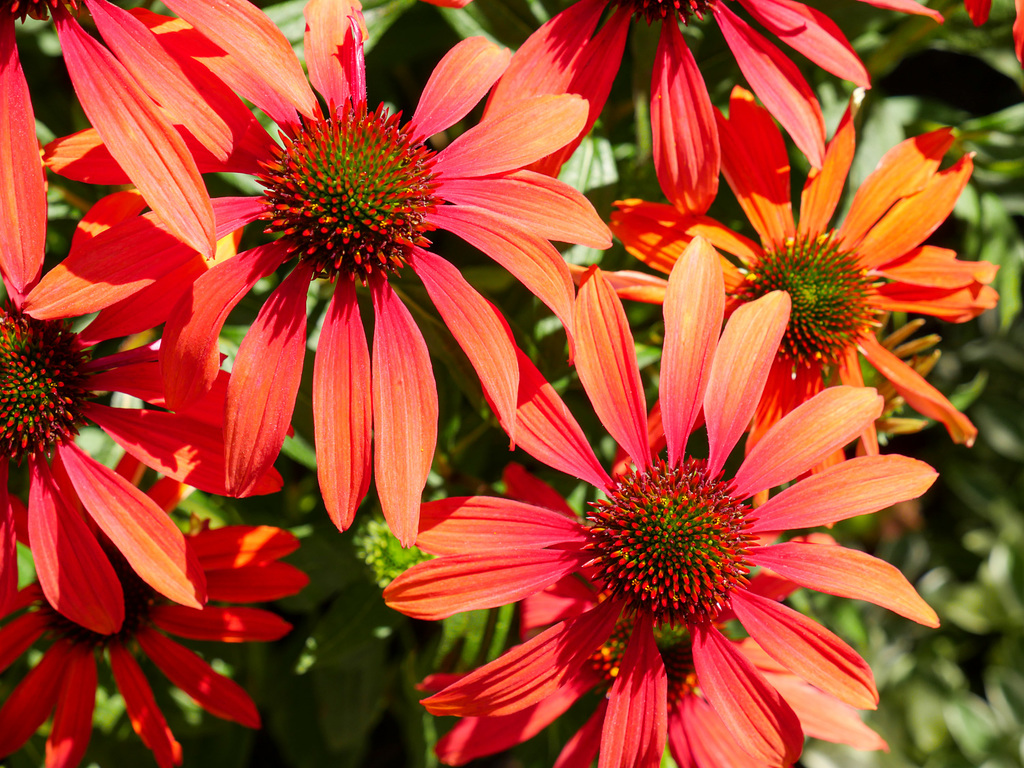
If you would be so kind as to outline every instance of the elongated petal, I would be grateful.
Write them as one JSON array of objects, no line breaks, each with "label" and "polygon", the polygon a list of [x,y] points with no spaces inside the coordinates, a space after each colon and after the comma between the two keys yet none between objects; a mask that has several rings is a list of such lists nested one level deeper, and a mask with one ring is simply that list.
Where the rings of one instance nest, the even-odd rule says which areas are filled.
[{"label": "elongated petal", "polygon": [[412,265],[445,323],[474,367],[488,401],[503,425],[507,426],[511,439],[515,442],[515,418],[519,373],[516,357],[516,345],[506,321],[495,307],[478,293],[449,262],[425,250],[417,249],[412,254]]},{"label": "elongated petal", "polygon": [[911,250],[895,260],[876,268],[877,273],[893,280],[910,285],[933,288],[951,289],[967,287],[979,283],[989,284],[995,277],[998,266],[986,261],[969,261],[959,260],[955,251],[948,249],[925,245]]},{"label": "elongated petal", "polygon": [[577,340],[577,371],[598,416],[608,431],[628,453],[640,469],[650,465],[651,453],[647,438],[647,411],[642,382],[640,378],[633,338],[621,302],[600,271],[596,270],[582,283],[577,301],[574,332]]},{"label": "elongated petal", "polygon": [[832,139],[826,147],[824,162],[821,169],[812,168],[809,174],[801,194],[798,236],[805,238],[814,238],[828,231],[830,221],[840,199],[853,159],[855,148],[855,133],[851,110],[847,109]]},{"label": "elongated petal", "polygon": [[373,341],[372,366],[372,393],[375,442],[374,461],[375,476],[382,510],[391,530],[404,546],[412,546],[417,535],[420,499],[430,468],[436,446],[438,409],[436,385],[425,342],[409,311],[383,278],[371,282],[371,292],[376,319]]},{"label": "elongated petal", "polygon": [[709,703],[703,697],[690,695],[683,698],[678,709],[670,711],[669,726],[669,743],[674,755],[682,768],[764,768],[778,764],[755,761],[752,755],[740,747],[730,730]]},{"label": "elongated petal", "polygon": [[445,181],[441,191],[446,200],[453,203],[484,208],[519,222],[521,226],[545,239],[581,244],[596,248],[608,248],[611,242],[609,230],[586,197],[570,186],[548,176],[528,170],[482,179],[454,179]]},{"label": "elongated petal", "polygon": [[424,504],[421,509],[420,528],[417,547],[436,555],[491,552],[512,549],[537,549],[561,543],[585,544],[586,535],[579,523],[563,514],[522,502],[496,497],[475,496],[471,497],[453,497]]},{"label": "elongated petal", "polygon": [[747,659],[713,626],[691,629],[693,640],[693,660],[702,691],[735,738],[747,752],[760,760],[774,764],[790,764],[800,755],[803,743],[803,736],[798,719],[789,706]]},{"label": "elongated petal", "polygon": [[600,737],[608,707],[608,698],[602,698],[592,714],[583,726],[568,740],[558,756],[553,768],[590,768],[597,757],[600,746]]},{"label": "elongated petal", "polygon": [[254,608],[232,606],[228,607],[212,606],[196,609],[183,606],[165,604],[156,606],[151,610],[150,617],[157,626],[166,632],[190,639],[229,642],[273,641],[283,637],[291,628],[290,624],[271,612]]},{"label": "elongated petal", "polygon": [[232,525],[198,532],[191,536],[189,541],[204,571],[238,568],[249,565],[258,565],[279,559],[295,551],[299,546],[299,540],[289,532],[276,527],[263,525],[259,526]]},{"label": "elongated petal", "polygon": [[744,628],[767,653],[788,669],[819,688],[860,709],[876,709],[878,701],[878,694],[870,667],[849,645],[817,623],[780,603],[742,590],[733,593],[731,605]]},{"label": "elongated petal", "polygon": [[576,95],[565,94],[530,97],[519,102],[514,110],[497,114],[486,119],[456,139],[436,156],[435,170],[443,178],[483,176],[518,169],[551,153],[578,136],[584,127],[588,112],[587,103]]},{"label": "elongated petal", "polygon": [[392,581],[385,590],[384,597],[389,607],[413,618],[428,620],[438,620],[460,612],[501,606],[518,601],[547,587],[578,568],[589,556],[578,551],[510,549],[497,551],[447,556],[418,564]]},{"label": "elongated petal", "polygon": [[0,268],[20,299],[35,283],[41,272],[45,247],[46,217],[45,177],[39,156],[35,130],[35,120],[26,80],[17,55],[14,19],[5,19],[0,24],[0,101],[4,106],[0,113]]},{"label": "elongated petal", "polygon": [[310,0],[303,9],[306,25],[304,40],[305,57],[309,72],[309,78],[315,88],[325,97],[329,108],[344,109],[350,96],[350,84],[345,75],[345,69],[342,64],[346,46],[355,45],[348,22],[350,18],[361,20],[359,12],[360,5],[357,0]]},{"label": "elongated petal", "polygon": [[50,616],[38,611],[30,611],[6,623],[0,630],[0,672],[4,671],[16,660],[32,646],[50,626]]},{"label": "elongated petal", "polygon": [[853,516],[874,512],[902,501],[919,497],[933,484],[938,475],[929,465],[914,459],[898,455],[856,457],[801,480],[757,508],[756,519],[747,531],[751,533],[779,531],[828,525]]},{"label": "elongated petal", "polygon": [[277,457],[289,428],[301,377],[306,339],[306,299],[313,268],[300,262],[266,301],[240,346],[234,362],[226,399],[225,450],[228,489],[231,495],[246,495],[254,489],[259,479],[271,466]]},{"label": "elongated petal", "polygon": [[277,241],[245,252],[217,266],[198,278],[184,298],[180,301],[166,323],[160,351],[168,407],[179,410],[194,402],[212,387],[220,367],[218,339],[220,331],[230,312],[258,281],[278,267],[287,255],[286,246]]},{"label": "elongated petal", "polygon": [[62,678],[61,692],[57,702],[52,729],[46,744],[46,764],[48,768],[75,768],[83,757],[90,739],[98,678],[96,664],[92,649],[86,646],[76,646],[70,656]]},{"label": "elongated petal", "polygon": [[294,566],[280,562],[271,562],[258,565],[210,571],[206,575],[209,600],[237,603],[267,602],[296,594],[308,584],[309,577]]},{"label": "elongated petal", "polygon": [[50,605],[73,622],[100,634],[112,634],[121,628],[125,615],[123,594],[120,582],[107,557],[79,513],[65,499],[46,461],[33,458],[30,462],[31,482],[28,520],[30,541],[40,585]]},{"label": "elongated petal", "polygon": [[802,586],[829,594],[872,602],[926,626],[939,627],[938,618],[901,573],[893,566],[865,553],[835,545],[800,542],[786,542],[756,549],[749,554],[751,562],[766,568]]},{"label": "elongated petal", "polygon": [[788,294],[776,291],[740,307],[730,317],[715,353],[704,398],[704,407],[710,450],[707,471],[710,477],[717,475],[740,436],[747,428],[760,398],[772,364],[788,322],[791,303]]},{"label": "elongated petal", "polygon": [[66,444],[59,449],[59,453],[79,497],[92,518],[123,555],[136,573],[153,588],[175,602],[200,608],[206,599],[205,580],[201,567],[181,532],[166,514],[141,491],[126,480],[94,460],[73,444]]},{"label": "elongated petal", "polygon": [[508,463],[502,473],[502,480],[505,485],[505,495],[510,498],[555,511],[576,520],[575,513],[560,493],[548,484],[531,473],[523,466],[515,462]]},{"label": "elongated petal", "polygon": [[319,486],[329,515],[339,530],[345,530],[351,525],[358,507],[368,490],[371,472],[371,445],[372,411],[370,358],[353,282],[348,280],[339,280],[324,320],[314,364],[313,387],[314,428]]},{"label": "elongated petal", "polygon": [[507,68],[511,57],[508,49],[502,48],[482,37],[473,37],[461,41],[446,54],[434,69],[422,92],[415,112],[410,122],[410,131],[414,136],[428,137],[448,128],[466,116]]},{"label": "elongated petal", "polygon": [[704,80],[676,24],[664,23],[654,65],[651,90],[651,119],[654,141],[654,162],[659,182],[668,199],[683,213],[703,214],[708,210],[717,193],[721,160],[718,131],[714,113]]},{"label": "elongated petal", "polygon": [[142,649],[171,682],[190,696],[202,707],[216,716],[237,722],[251,728],[259,728],[260,718],[255,706],[248,694],[235,682],[217,673],[204,661],[187,649],[154,630],[146,627],[137,633],[136,638]]},{"label": "elongated petal", "polygon": [[15,752],[32,736],[53,710],[60,694],[60,684],[74,646],[67,639],[60,639],[45,653],[40,661],[10,693],[0,710],[0,754],[9,755]]},{"label": "elongated petal", "polygon": [[215,247],[213,211],[201,177],[195,163],[181,138],[122,65],[90,36],[67,13],[55,13],[54,20],[69,72],[83,108],[111,154],[134,182],[153,209],[181,241],[208,257],[213,255]]},{"label": "elongated petal", "polygon": [[681,461],[687,441],[702,407],[715,352],[721,332],[725,301],[724,284],[718,255],[703,238],[695,238],[683,253],[671,272],[664,300],[665,334],[659,393],[662,416],[670,464],[676,465]]},{"label": "elongated petal", "polygon": [[956,289],[937,289],[907,285],[898,283],[889,283],[879,287],[874,303],[882,310],[912,312],[930,315],[951,322],[965,322],[996,306],[999,298],[998,293],[989,286],[975,284],[967,287]]},{"label": "elongated petal", "polygon": [[734,492],[738,498],[745,498],[795,478],[856,437],[871,423],[881,415],[884,402],[874,389],[840,386],[828,388],[795,409],[773,426],[751,450],[735,475]]},{"label": "elongated petal", "polygon": [[182,749],[174,738],[155,700],[151,689],[136,661],[120,643],[115,642],[108,645],[111,667],[117,687],[125,701],[125,707],[134,731],[152,752],[159,768],[169,768],[182,763]]},{"label": "elongated petal", "polygon": [[597,607],[578,617],[556,625],[521,645],[515,647],[497,659],[467,675],[438,693],[420,702],[434,715],[482,716],[511,714],[534,704],[550,695],[576,674],[582,664],[609,637],[622,606],[614,600],[606,600]]},{"label": "elongated petal", "polygon": [[609,704],[602,731],[599,768],[655,768],[660,765],[665,746],[667,731],[667,698],[668,682],[665,667],[654,639],[653,628],[649,617],[645,615],[635,623],[617,675],[608,694]]},{"label": "elongated petal", "polygon": [[929,8],[916,0],[862,0],[860,1],[876,7],[906,13],[929,16],[939,23],[943,23],[944,19],[942,15],[939,11]]},{"label": "elongated petal", "polygon": [[752,89],[769,111],[781,124],[813,166],[820,168],[824,160],[825,130],[824,121],[819,104],[812,90],[791,60],[721,3],[714,6],[714,16],[742,72]]},{"label": "elongated petal", "polygon": [[16,545],[17,541],[15,518],[7,487],[8,475],[8,462],[4,459],[0,464],[0,615],[7,615],[17,592],[18,570]]}]

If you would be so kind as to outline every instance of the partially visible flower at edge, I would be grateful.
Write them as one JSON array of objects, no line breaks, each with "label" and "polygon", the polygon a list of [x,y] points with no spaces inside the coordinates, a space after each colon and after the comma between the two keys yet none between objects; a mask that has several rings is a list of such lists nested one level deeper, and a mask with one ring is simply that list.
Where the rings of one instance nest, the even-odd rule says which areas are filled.
[{"label": "partially visible flower at edge", "polygon": [[[1015,0],[1016,14],[1012,29],[1015,53],[1019,62],[1024,66],[1024,0]],[[991,7],[991,0],[964,0],[964,5],[974,25],[979,26],[985,23],[988,19]]]}]

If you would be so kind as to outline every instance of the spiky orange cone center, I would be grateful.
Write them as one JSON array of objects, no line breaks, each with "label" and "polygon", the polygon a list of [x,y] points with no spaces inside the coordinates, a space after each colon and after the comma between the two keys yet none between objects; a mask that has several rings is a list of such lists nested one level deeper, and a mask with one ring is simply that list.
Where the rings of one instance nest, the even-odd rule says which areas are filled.
[{"label": "spiky orange cone center", "polygon": [[42,321],[16,314],[2,313],[0,317],[0,453],[19,462],[25,457],[48,451],[54,444],[72,439],[83,420],[81,416],[82,409],[90,394],[86,386],[86,375],[83,368],[90,358],[79,346],[76,335],[61,321]]},{"label": "spiky orange cone center", "polygon": [[869,305],[873,282],[859,266],[856,253],[841,249],[841,241],[830,232],[815,238],[792,240],[766,251],[759,263],[750,270],[738,292],[738,297],[744,301],[752,301],[772,291],[781,290],[791,295],[792,307],[789,323],[779,350],[789,359],[802,364],[834,364],[842,358],[845,351],[876,319],[876,311]]},{"label": "spiky orange cone center", "polygon": [[715,619],[734,588],[744,584],[750,567],[745,558],[751,537],[744,532],[749,525],[743,504],[730,496],[730,484],[705,476],[705,461],[689,458],[680,467],[671,467],[659,459],[647,470],[633,470],[620,477],[606,499],[593,503],[588,513],[590,547],[595,554],[596,577],[611,596],[624,600],[631,611],[649,613],[657,623],[673,626],[704,624]]},{"label": "spiky orange cone center", "polygon": [[428,245],[423,233],[431,229],[425,217],[441,203],[434,193],[438,185],[433,171],[434,153],[411,136],[407,125],[400,125],[400,114],[392,115],[382,106],[370,114],[364,103],[331,119],[305,120],[284,142],[259,178],[265,188],[267,233],[280,233],[297,255],[313,265],[316,276],[334,280],[340,277],[365,281],[372,272],[394,273],[407,263],[409,251],[415,245]]}]

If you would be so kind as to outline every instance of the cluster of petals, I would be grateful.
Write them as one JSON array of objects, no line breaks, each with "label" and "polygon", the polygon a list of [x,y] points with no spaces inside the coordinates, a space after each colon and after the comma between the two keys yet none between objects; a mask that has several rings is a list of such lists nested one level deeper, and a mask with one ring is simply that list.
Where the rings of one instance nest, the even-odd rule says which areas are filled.
[{"label": "cluster of petals", "polygon": [[[425,341],[412,315],[380,269],[367,278],[375,319],[371,356],[365,338],[354,279],[339,277],[321,330],[313,376],[313,401],[319,481],[328,511],[339,528],[347,528],[368,488],[372,467],[382,508],[393,532],[407,546],[415,539],[419,502],[436,444],[437,394]],[[431,158],[437,205],[423,214],[427,228],[452,231],[508,269],[571,328],[574,290],[568,268],[548,238],[607,248],[611,236],[587,200],[565,184],[522,168],[573,140],[585,126],[586,104],[574,95],[525,98],[517,110],[481,121]],[[204,59],[208,72],[259,106],[293,139],[310,123],[325,124],[367,104],[358,11],[340,0],[314,0],[306,6],[306,52],[310,80],[330,106],[325,117],[299,62],[280,33],[240,21],[228,42],[216,37],[216,13],[186,23],[138,10],[134,13],[154,30],[170,56],[184,58],[204,33],[231,55]],[[239,349],[227,394],[225,428],[227,485],[235,494],[248,492],[277,456],[289,427],[306,347],[306,298],[310,281],[319,275],[301,258],[267,300]],[[161,352],[168,402],[177,408],[186,407],[215,383],[220,363],[216,339],[230,311],[258,281],[297,256],[284,238],[239,254],[188,284],[166,324]],[[405,258],[479,375],[488,400],[505,420],[512,420],[518,383],[515,346],[505,321],[450,262],[426,249],[427,243],[410,245]],[[73,305],[78,311],[99,309],[142,283],[163,277],[189,256],[186,247],[152,256],[149,248],[126,264],[115,249],[69,256],[44,282],[46,297],[30,304],[29,312],[40,317]],[[406,131],[419,143],[463,119],[508,66],[509,53],[477,37],[455,45],[432,73]],[[66,176],[109,183],[124,180],[94,132],[87,131],[48,147],[48,164]],[[279,145],[256,124],[229,161],[200,167],[261,175]],[[217,236],[267,216],[264,197],[213,199]],[[161,223],[141,217],[109,232],[126,246],[152,236]],[[208,97],[219,115],[247,111],[238,97],[224,88]],[[90,276],[95,284],[87,291],[76,291]]]},{"label": "cluster of petals", "polygon": [[[0,756],[19,749],[53,712],[53,721],[46,744],[46,768],[73,768],[79,764],[89,744],[98,679],[97,661],[107,659],[132,726],[162,768],[182,764],[182,749],[170,730],[136,657],[142,653],[173,683],[209,713],[256,729],[261,719],[253,701],[239,684],[219,673],[195,653],[168,636],[232,643],[279,640],[292,626],[270,611],[246,606],[210,605],[200,608],[176,605],[139,585],[131,572],[121,569],[126,589],[135,590],[131,613],[123,628],[102,633],[57,611],[37,582],[24,587],[18,594],[0,631],[0,672],[8,668],[33,646],[43,641],[48,646],[39,661],[9,695],[0,710]],[[294,535],[273,526],[235,526],[216,529],[200,528],[187,536],[211,600],[224,603],[253,603],[274,600],[297,593],[309,581],[303,572],[279,560],[299,547]],[[182,485],[165,478],[151,487],[146,496],[171,511],[181,495]]]},{"label": "cluster of petals", "polygon": [[[956,442],[973,443],[976,427],[937,389],[876,339],[877,325],[887,311],[927,314],[949,322],[964,322],[995,306],[998,295],[989,285],[999,267],[984,261],[961,261],[950,249],[922,244],[950,214],[972,171],[972,158],[967,154],[942,171],[939,164],[954,140],[950,128],[907,139],[888,151],[857,191],[844,221],[830,228],[855,153],[855,137],[852,109],[848,109],[826,151],[823,167],[811,171],[801,193],[799,221],[795,220],[791,198],[789,162],[782,137],[767,111],[755,103],[749,91],[734,88],[728,119],[719,115],[718,126],[725,150],[723,172],[761,243],[755,242],[699,211],[693,211],[662,177],[662,186],[672,205],[630,200],[619,202],[610,226],[632,254],[657,270],[669,272],[687,244],[700,235],[736,260],[723,260],[729,313],[743,302],[739,297],[768,254],[780,254],[797,245],[828,241],[829,247],[849,255],[852,270],[866,283],[860,309],[871,320],[845,341],[835,358],[795,360],[780,349],[750,434],[754,443],[780,418],[821,390],[831,378],[849,386],[863,386],[862,357],[919,413],[943,423]],[[665,280],[633,271],[612,275],[621,296],[660,303],[665,295]],[[866,452],[877,453],[877,437],[873,426],[863,435]]]},{"label": "cluster of petals", "polygon": [[[729,483],[729,495],[737,504],[788,481],[798,480],[757,509],[743,506],[748,543],[745,562],[799,586],[876,603],[926,625],[937,626],[936,616],[895,568],[863,552],[801,538],[772,543],[781,532],[828,524],[922,494],[937,476],[926,464],[900,456],[864,456],[797,480],[825,457],[860,434],[881,413],[881,397],[867,388],[831,387],[778,422],[744,460]],[[776,292],[736,310],[719,338],[724,309],[724,288],[718,255],[700,238],[686,250],[671,273],[665,301],[666,331],[660,381],[660,404],[669,468],[686,461],[686,443],[702,414],[710,451],[702,472],[707,479],[719,478],[727,459],[751,420],[788,318],[789,296]],[[414,567],[389,584],[384,596],[389,606],[418,619],[440,619],[461,611],[493,607],[522,600],[571,575],[590,581],[595,555],[593,529],[561,511],[494,497],[465,497],[424,504],[417,546],[438,557]],[[510,716],[553,695],[607,639],[621,616],[634,622],[620,670],[609,691],[600,747],[604,764],[658,766],[667,738],[666,671],[654,639],[657,617],[615,592],[590,610],[560,622],[422,702],[434,715]],[[693,663],[704,697],[746,753],[763,762],[790,764],[801,752],[803,737],[798,718],[780,694],[716,626],[717,619],[736,617],[764,652],[795,675],[854,707],[874,707],[878,697],[869,667],[849,646],[819,625],[778,602],[756,594],[737,581],[712,614],[685,626],[692,640]],[[577,371],[599,419],[642,475],[653,467],[647,413],[632,339],[621,303],[598,269],[583,282],[576,304]],[[579,427],[551,386],[524,360],[516,424],[519,446],[542,462],[610,493],[617,483],[602,467]]]}]

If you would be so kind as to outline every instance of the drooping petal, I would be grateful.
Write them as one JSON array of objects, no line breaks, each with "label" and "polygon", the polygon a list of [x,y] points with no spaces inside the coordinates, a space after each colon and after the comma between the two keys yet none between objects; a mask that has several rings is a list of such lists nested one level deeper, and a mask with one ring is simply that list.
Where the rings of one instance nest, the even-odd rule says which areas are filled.
[{"label": "drooping petal", "polygon": [[47,768],[76,768],[83,757],[90,739],[98,678],[96,664],[92,648],[78,644],[71,653],[62,677],[61,691],[56,706],[52,729],[45,748]]},{"label": "drooping petal", "polygon": [[940,23],[944,23],[944,18],[940,12],[924,5],[916,0],[860,0],[860,1],[879,8],[888,9],[900,12],[928,16]]},{"label": "drooping petal", "polygon": [[579,523],[563,514],[526,503],[498,497],[475,496],[471,497],[452,497],[426,503],[421,507],[420,526],[417,547],[434,555],[493,552],[510,549],[537,549],[561,543],[574,543],[582,546],[587,536]]},{"label": "drooping petal", "polygon": [[284,636],[291,629],[291,625],[275,614],[268,611],[254,608],[234,606],[205,606],[202,610],[176,605],[164,604],[152,607],[150,618],[158,627],[166,632],[191,639],[225,642],[263,642],[276,640]]},{"label": "drooping petal", "polygon": [[309,72],[309,78],[313,85],[325,98],[329,109],[336,108],[343,109],[352,94],[342,61],[347,47],[358,44],[352,39],[349,18],[361,23],[360,5],[358,0],[310,0],[303,9],[306,25],[304,39],[305,58]]},{"label": "drooping petal", "polygon": [[25,77],[18,58],[13,19],[4,19],[0,24],[0,102],[4,105],[0,113],[0,268],[19,301],[36,282],[42,270],[46,230],[46,207],[45,176],[39,156],[34,114]]},{"label": "drooping petal", "polygon": [[799,756],[803,745],[803,735],[798,719],[789,706],[756,669],[714,626],[692,628],[693,660],[702,691],[738,743],[755,758],[769,763],[789,765]]},{"label": "drooping petal", "polygon": [[32,646],[50,626],[50,617],[39,611],[30,611],[10,621],[6,622],[0,630],[0,672],[4,671],[16,660]]},{"label": "drooping petal", "polygon": [[32,736],[53,710],[60,694],[60,685],[74,646],[69,640],[60,639],[44,655],[40,661],[9,694],[0,711],[0,754],[9,755],[14,753]]},{"label": "drooping petal", "polygon": [[224,438],[228,489],[232,496],[249,494],[278,456],[289,428],[300,383],[306,340],[306,297],[313,272],[311,265],[301,262],[267,299],[242,342],[236,355],[227,392]]},{"label": "drooping petal", "polygon": [[602,698],[591,715],[586,722],[566,743],[560,752],[552,768],[590,768],[597,757],[600,746],[600,737],[608,707],[608,698]]},{"label": "drooping petal", "polygon": [[67,503],[45,459],[31,458],[30,463],[31,479],[28,516],[29,536],[40,585],[49,604],[68,619],[99,634],[110,634],[120,630],[125,616],[123,593],[120,582],[106,555],[78,511]]},{"label": "drooping petal", "polygon": [[256,728],[260,727],[260,718],[255,706],[248,694],[235,682],[214,671],[210,666],[191,651],[148,627],[137,632],[136,638],[142,649],[171,682],[190,696],[202,707],[216,716],[237,722],[247,727]]},{"label": "drooping petal", "polygon": [[14,509],[10,501],[7,485],[8,477],[8,461],[3,459],[0,463],[0,616],[6,615],[17,591],[18,575],[17,553],[16,546],[17,540]]},{"label": "drooping petal", "polygon": [[438,404],[436,386],[425,341],[409,311],[384,279],[380,277],[370,283],[376,320],[371,364],[374,437],[374,470],[382,511],[392,532],[405,547],[412,546],[417,535],[420,500],[433,458],[437,436]]},{"label": "drooping petal", "polygon": [[203,530],[191,535],[189,541],[204,571],[240,568],[251,565],[259,565],[285,557],[299,548],[299,540],[290,532],[276,527],[263,525],[256,526],[232,525],[219,528]]},{"label": "drooping petal", "polygon": [[705,239],[697,237],[685,250],[671,272],[664,301],[665,333],[659,393],[662,418],[668,449],[669,464],[676,466],[681,461],[687,441],[701,410],[713,360],[721,332],[725,300],[724,283],[718,255]]},{"label": "drooping petal", "polygon": [[413,136],[428,137],[448,128],[466,116],[504,72],[508,66],[511,56],[508,49],[500,47],[482,37],[473,37],[461,41],[446,54],[434,69],[424,87],[410,123],[410,131]]},{"label": "drooping petal", "polygon": [[798,237],[811,239],[825,233],[838,204],[853,160],[855,149],[855,132],[851,109],[846,110],[833,138],[827,145],[822,169],[812,168],[808,176],[801,194]]},{"label": "drooping petal", "polygon": [[878,287],[874,303],[880,309],[897,312],[911,312],[925,314],[950,322],[965,322],[996,306],[999,298],[998,294],[991,286],[977,284],[957,289],[938,289],[914,286],[898,283],[888,283]]},{"label": "drooping petal", "polygon": [[729,319],[715,353],[704,398],[704,408],[710,451],[707,468],[709,478],[716,476],[741,435],[747,428],[760,398],[770,369],[787,326],[791,304],[788,293],[774,291],[737,309]]},{"label": "drooping petal", "polygon": [[182,763],[182,751],[180,745],[174,738],[155,700],[151,689],[135,659],[118,641],[108,646],[111,667],[116,685],[124,700],[128,716],[134,731],[152,752],[159,768],[169,768]]},{"label": "drooping petal", "polygon": [[123,555],[135,572],[153,588],[175,602],[198,608],[206,601],[205,579],[201,568],[182,533],[168,516],[140,490],[123,478],[90,457],[71,442],[60,447],[58,451],[76,492],[91,517]]},{"label": "drooping petal", "polygon": [[955,251],[930,245],[924,245],[909,251],[900,257],[876,268],[874,272],[890,279],[904,284],[931,288],[950,289],[967,287],[979,283],[988,284],[994,279],[999,266],[986,261],[973,261],[959,260]]},{"label": "drooping petal", "polygon": [[876,511],[906,500],[917,498],[931,486],[938,475],[929,465],[915,459],[898,455],[858,456],[806,478],[786,489],[757,508],[755,519],[747,532],[757,533],[807,528],[831,524],[847,518]]},{"label": "drooping petal", "polygon": [[860,709],[876,709],[878,701],[878,693],[870,667],[848,644],[811,619],[780,603],[743,590],[736,590],[731,599],[732,609],[752,638],[771,656],[788,669],[819,688]]},{"label": "drooping petal", "polygon": [[492,552],[479,552],[446,556],[418,564],[393,580],[384,591],[384,598],[389,607],[413,618],[428,620],[438,620],[463,611],[497,607],[515,602],[539,591],[579,568],[590,556],[582,552],[545,549],[509,549]]},{"label": "drooping petal", "polygon": [[681,213],[702,214],[708,210],[717,193],[721,159],[718,131],[714,113],[704,80],[676,24],[663,23],[654,65],[651,90],[651,121],[653,133],[653,156],[658,179],[664,193]]},{"label": "drooping petal", "polygon": [[577,674],[578,669],[612,632],[622,606],[616,600],[606,600],[597,607],[578,617],[556,625],[524,643],[513,648],[497,659],[467,675],[438,693],[420,702],[428,711],[436,715],[478,716],[511,714],[534,704],[548,696]]},{"label": "drooping petal", "polygon": [[372,411],[370,357],[353,281],[339,280],[323,322],[314,364],[312,393],[314,414],[314,428],[319,486],[329,515],[339,530],[345,530],[352,524],[357,508],[368,491],[371,473],[371,445]]},{"label": "drooping petal", "polygon": [[210,571],[206,573],[208,597],[212,601],[240,603],[268,602],[296,594],[308,584],[310,578],[299,569],[287,563],[274,561],[264,564]]},{"label": "drooping petal", "polygon": [[666,742],[667,728],[667,700],[668,682],[666,670],[655,641],[652,624],[648,615],[644,615],[636,621],[617,675],[608,694],[609,703],[602,731],[599,768],[656,768],[660,765]]},{"label": "drooping petal", "polygon": [[673,754],[680,763],[680,768],[770,768],[778,762],[765,762],[757,760],[739,745],[730,729],[706,699],[695,695],[687,695],[680,704],[680,713],[673,719],[674,712],[670,712],[669,731],[670,743],[673,747]]},{"label": "drooping petal", "polygon": [[213,211],[201,177],[193,159],[181,137],[167,121],[154,103],[113,55],[87,34],[67,12],[57,11],[53,16],[69,73],[82,106],[91,123],[97,130],[111,154],[134,182],[155,212],[178,239],[208,257],[212,257],[215,247]]},{"label": "drooping petal", "polygon": [[748,557],[752,562],[766,568],[805,587],[838,596],[864,600],[881,606],[926,626],[939,627],[938,618],[901,573],[893,566],[866,553],[834,545],[803,542],[786,542],[753,550]]},{"label": "drooping petal", "polygon": [[808,401],[799,406],[774,425],[750,451],[735,475],[733,494],[738,498],[745,498],[795,478],[855,438],[883,412],[884,400],[874,389],[839,386],[827,388]]}]

